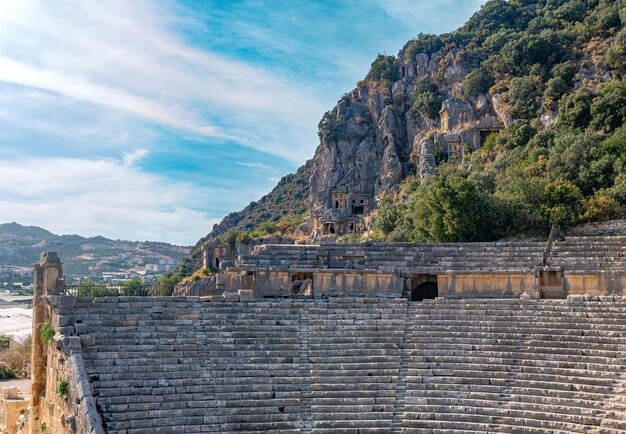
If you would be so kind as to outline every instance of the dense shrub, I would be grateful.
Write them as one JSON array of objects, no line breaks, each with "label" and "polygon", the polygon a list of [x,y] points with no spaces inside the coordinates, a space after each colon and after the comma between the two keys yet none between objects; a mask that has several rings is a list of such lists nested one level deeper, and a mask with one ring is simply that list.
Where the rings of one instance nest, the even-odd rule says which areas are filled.
[{"label": "dense shrub", "polygon": [[606,84],[602,87],[598,96],[593,102],[590,109],[591,115],[591,126],[596,129],[606,132],[611,132],[620,127],[626,119],[626,85],[618,81],[613,81]]},{"label": "dense shrub", "polygon": [[372,64],[368,77],[377,81],[384,81],[392,83],[399,79],[399,67],[397,59],[395,56],[379,54]]},{"label": "dense shrub", "polygon": [[558,135],[555,141],[555,145],[546,167],[551,176],[555,178],[570,181],[576,185],[588,194],[592,192],[594,188],[601,187],[605,187],[607,181],[601,173],[589,176],[591,162],[595,160],[591,157],[595,147],[598,142],[597,136],[591,133],[582,134],[573,132],[566,132]]},{"label": "dense shrub", "polygon": [[591,91],[586,88],[582,88],[573,94],[564,96],[561,100],[557,119],[557,123],[561,126],[570,129],[586,129],[591,120],[591,106],[593,99],[593,95]]},{"label": "dense shrub", "polygon": [[337,120],[337,108],[335,107],[334,109],[325,113],[324,114],[318,125],[318,136],[321,142],[326,142],[331,139],[337,139],[340,133],[340,126]]},{"label": "dense shrub", "polygon": [[408,42],[403,49],[404,58],[408,61],[415,61],[416,55],[420,53],[425,53],[430,54],[439,51],[444,46],[444,42],[442,38],[436,35],[420,33],[417,38]]},{"label": "dense shrub", "polygon": [[586,198],[584,206],[585,211],[582,217],[582,221],[593,221],[607,219],[620,219],[626,217],[624,202],[621,203],[614,195],[612,189],[602,189],[594,193],[593,196]]},{"label": "dense shrub", "polygon": [[480,10],[473,15],[463,28],[467,31],[481,35],[495,31],[500,28],[506,28],[520,30],[528,23],[531,18],[529,11],[522,3],[503,0],[488,0]]},{"label": "dense shrub", "polygon": [[231,228],[223,234],[219,235],[217,238],[221,241],[227,244],[233,248],[236,244],[237,238],[239,234],[238,230],[234,228]]},{"label": "dense shrub", "polygon": [[517,76],[523,76],[529,74],[534,66],[538,65],[542,71],[550,70],[554,65],[560,63],[563,59],[565,55],[565,47],[558,34],[554,32],[545,31],[541,35],[531,34],[512,39],[504,46],[496,59],[494,59],[494,66],[499,72],[513,74]]},{"label": "dense shrub", "polygon": [[566,62],[555,65],[552,69],[551,73],[553,78],[559,78],[563,80],[566,84],[570,85],[575,75],[578,68],[576,63],[572,61],[566,61]]},{"label": "dense shrub", "polygon": [[494,84],[493,80],[489,73],[484,68],[479,68],[466,76],[462,86],[462,91],[463,95],[466,100],[472,100],[484,93]]},{"label": "dense shrub", "polygon": [[456,175],[449,178],[438,180],[430,184],[417,194],[411,208],[411,216],[414,230],[412,237],[414,241],[426,241],[449,242],[487,240],[497,238],[498,216],[494,214],[495,209],[487,195],[480,191],[473,182]]},{"label": "dense shrub", "polygon": [[595,152],[595,158],[601,158],[607,156],[614,160],[623,164],[620,168],[626,165],[626,125],[623,125],[610,136],[599,144]]},{"label": "dense shrub", "polygon": [[445,96],[440,93],[438,88],[435,84],[428,80],[423,80],[417,83],[415,94],[416,92],[416,96],[413,105],[414,110],[422,116],[432,119],[437,119],[443,102],[445,100]]},{"label": "dense shrub", "polygon": [[569,22],[582,21],[586,15],[587,11],[587,6],[584,1],[580,0],[573,0],[565,3],[556,9],[553,14],[553,17],[561,21]]},{"label": "dense shrub", "polygon": [[622,30],[616,37],[614,42],[607,51],[605,58],[605,63],[618,77],[623,78],[626,74],[626,30]]},{"label": "dense shrub", "polygon": [[510,86],[505,98],[506,102],[511,106],[511,116],[516,119],[530,119],[537,116],[540,105],[541,93],[538,88],[538,83],[531,77],[516,77],[511,80]]},{"label": "dense shrub", "polygon": [[572,225],[577,222],[579,216],[582,208],[582,195],[579,189],[575,185],[568,181],[562,180],[557,180],[547,184],[545,188],[543,210],[544,215],[550,224],[562,227],[567,227]]},{"label": "dense shrub", "polygon": [[15,379],[19,376],[17,376],[17,372],[13,369],[9,367],[4,366],[0,368],[0,379]]},{"label": "dense shrub", "polygon": [[502,134],[498,138],[498,140],[503,147],[507,149],[522,147],[528,144],[537,133],[536,129],[530,125],[528,121],[520,120],[510,125],[510,127]]},{"label": "dense shrub", "polygon": [[549,79],[544,96],[545,98],[553,100],[557,100],[569,90],[569,87],[566,81],[560,77]]}]

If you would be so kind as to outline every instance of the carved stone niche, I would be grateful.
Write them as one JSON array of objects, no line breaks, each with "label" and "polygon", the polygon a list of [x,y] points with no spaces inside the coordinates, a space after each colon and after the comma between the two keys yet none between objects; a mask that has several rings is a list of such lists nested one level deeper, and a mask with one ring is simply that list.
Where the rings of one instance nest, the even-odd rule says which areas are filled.
[{"label": "carved stone niche", "polygon": [[564,286],[563,271],[559,268],[545,267],[536,271],[536,275],[538,282],[540,297],[547,299],[561,299],[566,297]]}]

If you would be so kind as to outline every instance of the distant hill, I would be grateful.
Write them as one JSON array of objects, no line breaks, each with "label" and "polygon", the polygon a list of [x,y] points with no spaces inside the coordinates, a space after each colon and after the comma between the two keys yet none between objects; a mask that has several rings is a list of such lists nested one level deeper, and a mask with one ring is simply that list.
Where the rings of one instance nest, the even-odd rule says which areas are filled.
[{"label": "distant hill", "polygon": [[145,242],[112,240],[99,236],[88,238],[77,235],[56,235],[42,228],[34,226],[24,226],[14,222],[0,225],[0,266],[31,267],[33,263],[37,262],[41,251],[57,251],[64,264],[64,271],[67,277],[90,277],[98,279],[102,277],[102,272],[126,272],[132,270],[144,270],[146,264],[156,264],[160,267],[176,265],[189,252],[190,247],[173,245],[160,242]]}]

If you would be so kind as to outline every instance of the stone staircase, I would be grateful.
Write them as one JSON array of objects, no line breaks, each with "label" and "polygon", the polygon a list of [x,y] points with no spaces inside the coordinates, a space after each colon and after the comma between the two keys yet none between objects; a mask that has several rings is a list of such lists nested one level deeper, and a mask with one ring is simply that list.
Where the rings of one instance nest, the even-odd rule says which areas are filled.
[{"label": "stone staircase", "polygon": [[616,387],[624,383],[626,366],[626,329],[625,304],[582,302],[577,303],[564,300],[524,302],[509,300],[438,300],[434,302],[414,303],[409,306],[407,334],[401,375],[407,386],[403,396],[399,396],[394,420],[396,432],[521,432],[544,433],[567,432],[623,432],[626,428],[626,400],[616,396]]},{"label": "stone staircase", "polygon": [[[339,269],[374,270],[384,272],[436,273],[449,270],[479,272],[531,271],[535,267],[542,264],[545,241],[508,241],[485,243],[452,243],[442,244],[426,243],[420,244],[398,243],[349,243],[310,245],[267,245],[257,246],[251,255],[243,256],[240,266],[246,268],[308,269]],[[626,272],[626,236],[587,236],[583,237],[567,237],[563,242],[554,242],[548,263],[555,267],[561,267],[567,271],[578,271],[603,270],[621,272]]]},{"label": "stone staircase", "polygon": [[626,236],[589,236],[587,237],[566,237],[564,241],[554,243],[549,259],[550,265],[560,266],[566,272],[570,272],[600,270],[617,273],[626,273]]},{"label": "stone staircase", "polygon": [[450,270],[465,271],[494,271],[521,270],[530,271],[535,266],[541,264],[544,242],[525,242],[460,243],[437,244],[431,243],[418,244],[398,243],[364,243],[351,244],[347,243],[314,245],[268,245],[258,246],[252,254],[243,257],[240,266],[244,268],[261,268],[266,267],[302,269],[349,269],[374,270],[383,272],[406,271],[425,273]]},{"label": "stone staircase", "polygon": [[83,347],[83,356],[86,370],[94,389],[97,405],[108,433],[138,433],[215,432],[213,420],[208,416],[215,410],[215,379],[203,363],[207,339],[202,322],[203,314],[200,303],[173,299],[152,299],[137,297],[100,298],[97,302],[81,306],[80,297],[78,305],[79,312],[83,314],[81,320],[95,337],[95,345]]},{"label": "stone staircase", "polygon": [[83,358],[107,433],[233,433],[237,432],[324,433],[462,433],[467,432],[566,433],[626,433],[626,300],[603,296],[603,301],[482,299],[443,299],[414,303],[399,299],[343,298],[324,300],[289,300],[213,303],[197,298],[120,298],[78,299],[76,317],[95,338],[95,345],[83,346]]},{"label": "stone staircase", "polygon": [[381,304],[370,298],[371,303],[363,303],[362,299],[345,298],[329,303],[317,303],[310,311],[309,363],[312,433],[387,433],[391,431],[395,398],[401,360],[407,304],[403,301],[391,301]]},{"label": "stone staircase", "polygon": [[306,343],[308,339],[307,311],[303,309],[303,303],[290,301],[268,302],[242,303],[212,303],[203,319],[207,345],[205,356],[199,363],[205,364],[214,382],[214,397],[216,405],[216,414],[213,420],[214,430],[223,433],[237,432],[258,433],[271,431],[284,433],[301,432],[308,418],[308,372],[302,368],[306,366]]}]

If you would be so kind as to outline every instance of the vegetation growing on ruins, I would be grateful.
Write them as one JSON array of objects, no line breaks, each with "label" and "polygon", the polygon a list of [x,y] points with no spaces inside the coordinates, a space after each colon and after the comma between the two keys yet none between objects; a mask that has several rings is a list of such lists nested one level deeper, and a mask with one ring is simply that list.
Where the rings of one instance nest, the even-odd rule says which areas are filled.
[{"label": "vegetation growing on ruins", "polygon": [[49,322],[45,322],[42,326],[40,330],[40,334],[42,342],[47,343],[51,343],[55,334],[55,330],[54,329]]},{"label": "vegetation growing on ruins", "polygon": [[64,401],[67,401],[68,390],[69,388],[69,382],[65,379],[60,381],[57,389],[57,393],[60,399]]},{"label": "vegetation growing on ruins", "polygon": [[11,340],[11,336],[2,334],[1,336],[0,334],[0,350],[4,350],[8,348]]},{"label": "vegetation growing on ruins", "polygon": [[13,379],[17,378],[17,374],[15,370],[11,368],[5,366],[0,369],[0,379]]}]

